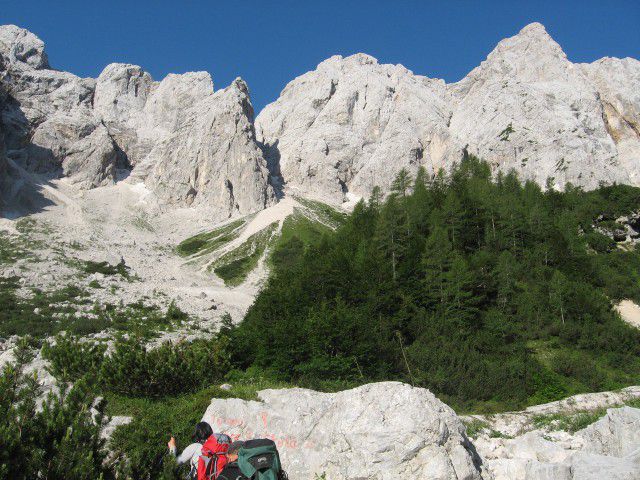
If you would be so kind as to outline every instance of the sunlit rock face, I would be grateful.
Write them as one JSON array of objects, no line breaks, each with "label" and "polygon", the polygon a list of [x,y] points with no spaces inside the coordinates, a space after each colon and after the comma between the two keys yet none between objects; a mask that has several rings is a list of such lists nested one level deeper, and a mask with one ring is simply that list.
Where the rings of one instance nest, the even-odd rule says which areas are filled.
[{"label": "sunlit rock face", "polygon": [[447,126],[452,113],[450,96],[443,81],[418,76],[400,65],[381,65],[373,58],[362,53],[346,58],[335,56],[321,63],[317,69],[297,78],[288,84],[276,102],[266,107],[257,118],[256,125],[259,139],[266,145],[267,155],[278,158],[282,176],[288,185],[331,201],[341,199],[348,190],[363,195],[378,185],[388,190],[395,173],[404,167],[415,172],[420,165],[425,165],[432,171],[444,166],[451,154],[450,147],[453,143]]},{"label": "sunlit rock face", "polygon": [[465,149],[489,161],[496,171],[515,169],[524,178],[546,185],[548,180],[559,189],[569,183],[593,189],[601,182],[640,184],[640,130],[638,121],[640,82],[640,62],[633,59],[603,59],[588,65],[573,64],[540,24],[534,23],[526,27],[515,36],[501,41],[482,64],[457,83],[449,84],[417,75],[398,65],[381,65],[373,58],[360,54],[345,58],[333,57],[288,84],[277,101],[266,107],[255,120],[258,137],[264,144],[270,161],[279,159],[281,174],[288,187],[338,202],[349,192],[365,197],[375,184],[388,191],[392,177],[402,167],[414,172],[422,165],[431,173],[459,161]]},{"label": "sunlit rock face", "polygon": [[220,217],[249,213],[263,208],[274,199],[263,153],[255,139],[252,108],[246,83],[238,79],[225,89],[214,91],[212,78],[205,72],[192,72],[181,75],[170,75],[157,83],[139,66],[114,63],[106,67],[97,80],[80,78],[71,74],[51,69],[41,40],[26,30],[13,26],[1,26],[0,33],[1,83],[6,94],[2,104],[2,130],[8,156],[17,168],[26,172],[65,177],[82,188],[92,188],[114,183],[123,171],[131,174],[130,181],[144,181],[161,201],[169,205],[183,206],[197,204],[210,207],[213,216]]}]

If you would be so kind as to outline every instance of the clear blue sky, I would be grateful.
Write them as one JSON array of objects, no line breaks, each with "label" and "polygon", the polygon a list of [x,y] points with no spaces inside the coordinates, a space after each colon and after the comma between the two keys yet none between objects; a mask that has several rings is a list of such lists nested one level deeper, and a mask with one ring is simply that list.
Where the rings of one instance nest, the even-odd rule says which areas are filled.
[{"label": "clear blue sky", "polygon": [[79,1],[1,0],[0,5],[0,23],[13,23],[33,31],[45,41],[52,67],[84,76],[97,76],[105,65],[112,62],[126,62],[140,65],[158,79],[171,72],[206,70],[212,74],[216,90],[226,86],[238,75],[249,84],[256,112],[275,99],[289,80],[309,70],[331,55],[365,52],[385,63],[401,63],[416,73],[455,82],[481,62],[500,39],[512,35],[532,20],[543,23],[572,61],[589,62],[604,56],[640,58],[640,0],[511,1],[374,1],[267,1],[240,0],[218,1],[155,1],[85,0]]}]

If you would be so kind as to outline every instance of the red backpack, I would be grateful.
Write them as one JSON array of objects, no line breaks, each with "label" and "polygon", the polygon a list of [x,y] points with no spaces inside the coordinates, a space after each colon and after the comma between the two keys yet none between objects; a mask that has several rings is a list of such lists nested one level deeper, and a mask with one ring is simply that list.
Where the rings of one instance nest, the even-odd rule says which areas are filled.
[{"label": "red backpack", "polygon": [[201,450],[201,454],[198,460],[197,475],[197,480],[214,480],[218,475],[227,463],[226,453],[229,447],[229,443],[225,442],[219,442],[215,435],[211,435],[203,445]]}]

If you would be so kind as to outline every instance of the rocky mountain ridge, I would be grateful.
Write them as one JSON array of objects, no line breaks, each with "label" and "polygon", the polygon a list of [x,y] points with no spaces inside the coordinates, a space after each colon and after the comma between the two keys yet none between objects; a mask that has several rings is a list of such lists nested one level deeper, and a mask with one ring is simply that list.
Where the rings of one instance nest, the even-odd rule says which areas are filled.
[{"label": "rocky mountain ridge", "polygon": [[283,179],[288,186],[335,203],[350,193],[365,197],[376,184],[387,191],[394,176],[402,167],[414,172],[422,165],[432,174],[457,162],[465,150],[489,161],[496,170],[507,171],[513,168],[523,177],[545,185],[548,179],[559,189],[570,183],[588,188],[597,187],[600,182],[638,185],[640,150],[640,97],[640,62],[634,59],[605,58],[590,64],[573,64],[540,23],[532,23],[514,36],[501,41],[484,62],[459,82],[451,84],[414,74],[400,65],[383,65],[367,55],[359,54],[344,58],[337,56],[323,62],[314,70],[295,79],[287,85],[277,101],[267,106],[256,118],[256,129],[271,162],[278,161]]},{"label": "rocky mountain ridge", "polygon": [[[192,72],[181,75],[170,75],[158,83],[138,66],[119,64],[108,65],[96,81],[51,69],[41,40],[26,30],[9,25],[0,27],[1,82],[4,93],[1,107],[1,127],[6,148],[4,164],[13,171],[13,185],[18,185],[32,174],[42,175],[41,181],[62,176],[81,188],[94,188],[115,183],[120,177],[130,175],[133,181],[143,181],[163,203],[180,206],[202,204],[208,206],[213,217],[221,219],[232,215],[249,213],[266,207],[274,199],[263,155],[255,140],[253,113],[246,84],[239,78],[223,90],[214,91],[211,76],[205,72]],[[9,191],[9,197],[15,197],[16,192]]]},{"label": "rocky mountain ridge", "polygon": [[107,66],[96,80],[51,69],[43,42],[31,32],[12,25],[0,27],[1,128],[6,155],[0,154],[0,171],[4,171],[4,199],[17,198],[26,174],[44,175],[44,180],[62,176],[83,189],[113,184],[129,175],[128,182],[144,182],[163,204],[180,206],[205,205],[213,218],[221,219],[261,210],[275,201],[275,190],[284,189],[336,204],[369,194],[376,184],[388,192],[393,176],[403,167],[414,173],[421,165],[433,174],[454,164],[465,151],[487,159],[496,170],[516,169],[523,178],[562,187],[569,183],[593,189],[601,182],[640,184],[640,62],[634,59],[604,58],[590,64],[573,64],[540,23],[533,23],[498,44],[482,63],[459,82],[452,84],[418,75],[400,65],[386,65],[365,54],[330,58],[311,71],[289,82],[277,100],[265,108],[254,121],[247,85],[240,78],[224,89],[215,91],[210,74],[202,72],[171,74],[157,83],[139,66],[115,63]]}]

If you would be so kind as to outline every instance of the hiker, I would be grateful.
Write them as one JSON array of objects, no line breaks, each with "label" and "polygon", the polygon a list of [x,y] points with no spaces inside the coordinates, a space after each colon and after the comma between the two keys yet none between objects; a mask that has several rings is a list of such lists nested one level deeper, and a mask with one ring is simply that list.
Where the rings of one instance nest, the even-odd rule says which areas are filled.
[{"label": "hiker", "polygon": [[242,474],[238,465],[238,454],[245,442],[241,441],[236,441],[231,444],[227,452],[227,464],[218,476],[218,480],[248,480],[248,477]]},{"label": "hiker", "polygon": [[202,480],[207,480],[212,479],[223,469],[227,462],[226,453],[231,440],[226,434],[218,433],[214,433],[210,425],[206,422],[199,422],[196,426],[194,433],[192,437],[194,442],[185,448],[180,455],[177,455],[176,439],[172,436],[167,444],[169,449],[170,453],[176,457],[176,462],[180,465],[189,462],[191,468],[189,477],[193,479]]}]

